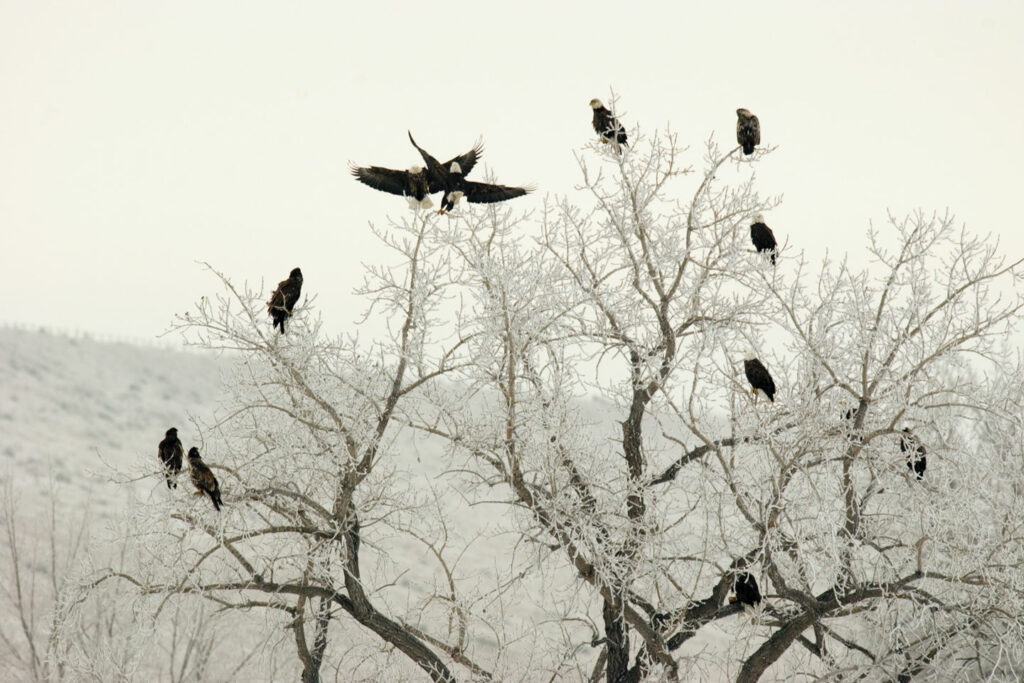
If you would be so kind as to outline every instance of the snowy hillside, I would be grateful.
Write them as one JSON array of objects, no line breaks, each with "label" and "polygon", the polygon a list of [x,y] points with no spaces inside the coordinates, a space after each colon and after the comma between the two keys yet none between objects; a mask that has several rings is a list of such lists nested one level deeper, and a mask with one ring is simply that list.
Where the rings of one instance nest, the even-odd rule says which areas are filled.
[{"label": "snowy hillside", "polygon": [[[101,516],[112,515],[123,506],[124,493],[110,481],[105,463],[121,470],[144,456],[152,460],[154,476],[157,472],[156,447],[168,427],[177,426],[186,445],[191,432],[189,416],[210,417],[216,402],[220,384],[220,368],[226,364],[211,355],[65,337],[44,332],[0,329],[0,420],[5,438],[0,453],[0,479],[13,479],[13,491],[22,506],[30,506],[36,490],[47,487],[51,471],[64,496],[89,497],[93,511]],[[140,487],[153,488],[159,480],[155,477],[139,482]]]}]

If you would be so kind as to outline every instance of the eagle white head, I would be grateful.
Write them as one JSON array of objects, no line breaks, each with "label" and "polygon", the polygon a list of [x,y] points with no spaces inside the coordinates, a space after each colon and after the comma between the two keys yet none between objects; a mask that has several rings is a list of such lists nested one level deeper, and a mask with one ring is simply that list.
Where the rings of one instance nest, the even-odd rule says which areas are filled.
[{"label": "eagle white head", "polygon": [[450,167],[450,173],[457,174],[462,174],[462,170],[460,165],[457,161],[453,161]]},{"label": "eagle white head", "polygon": [[595,98],[590,101],[589,105],[594,109],[599,109],[604,108],[604,106],[600,99]]},{"label": "eagle white head", "polygon": [[423,169],[419,166],[418,165],[414,165],[409,168],[409,172],[413,174],[417,174],[421,173]]},{"label": "eagle white head", "polygon": [[743,349],[743,361],[751,361],[756,359],[756,355],[754,351],[747,349]]},{"label": "eagle white head", "polygon": [[756,215],[754,219],[754,223],[759,223],[766,224],[765,219],[764,214],[760,213]]}]

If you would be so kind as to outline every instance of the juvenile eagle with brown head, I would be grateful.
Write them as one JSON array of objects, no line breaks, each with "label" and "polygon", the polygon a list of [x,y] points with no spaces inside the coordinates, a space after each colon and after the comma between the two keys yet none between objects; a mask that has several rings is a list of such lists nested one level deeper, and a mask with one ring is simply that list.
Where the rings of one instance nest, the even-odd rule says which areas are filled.
[{"label": "juvenile eagle with brown head", "polygon": [[181,442],[177,435],[177,428],[169,428],[165,434],[165,438],[158,444],[158,456],[163,464],[168,488],[177,488],[174,478],[180,471],[182,467],[183,457],[183,447]]},{"label": "juvenile eagle with brown head", "polygon": [[285,334],[285,320],[292,315],[293,309],[300,297],[303,278],[300,268],[296,267],[291,271],[288,279],[281,281],[268,302],[268,313],[273,318],[273,328],[280,327],[280,333]]},{"label": "juvenile eagle with brown head", "polygon": [[191,479],[196,489],[202,493],[206,493],[210,498],[216,510],[220,511],[222,504],[221,496],[218,482],[215,476],[210,469],[203,461],[199,453],[198,448],[193,447],[189,450],[188,455]]}]

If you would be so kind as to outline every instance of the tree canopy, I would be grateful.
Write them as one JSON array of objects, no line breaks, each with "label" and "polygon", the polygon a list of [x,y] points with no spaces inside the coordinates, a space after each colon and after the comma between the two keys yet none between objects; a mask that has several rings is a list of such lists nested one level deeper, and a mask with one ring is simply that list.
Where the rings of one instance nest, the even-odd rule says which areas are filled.
[{"label": "tree canopy", "polygon": [[[892,216],[868,229],[864,255],[813,262],[773,223],[779,243],[774,264],[751,244],[750,225],[781,202],[758,193],[755,169],[779,150],[760,147],[748,158],[709,139],[699,153],[681,145],[676,133],[634,129],[621,155],[596,141],[579,150],[580,186],[572,195],[548,194],[539,210],[493,204],[443,216],[420,210],[370,226],[394,257],[365,271],[365,317],[340,337],[323,333],[323,318],[338,315],[309,272],[285,334],[277,335],[265,313],[267,292],[210,268],[220,289],[174,323],[191,344],[234,352],[221,418],[202,427],[203,457],[219,479],[224,506],[167,491],[133,507],[125,524],[130,551],[89,585],[130,587],[143,605],[198,601],[268,630],[286,628],[293,637],[277,645],[307,682],[329,674],[352,680],[401,675],[439,680],[656,680],[682,678],[758,680],[762,675],[899,679],[1021,673],[1024,581],[1021,370],[1012,336],[1023,306],[1020,261],[1008,262],[990,238],[973,235],[947,214]],[[753,394],[742,368],[745,355],[757,356],[775,379],[774,404]],[[906,428],[927,448],[927,471],[918,479],[900,445]],[[729,600],[738,575],[754,576],[763,599],[755,609]]]}]

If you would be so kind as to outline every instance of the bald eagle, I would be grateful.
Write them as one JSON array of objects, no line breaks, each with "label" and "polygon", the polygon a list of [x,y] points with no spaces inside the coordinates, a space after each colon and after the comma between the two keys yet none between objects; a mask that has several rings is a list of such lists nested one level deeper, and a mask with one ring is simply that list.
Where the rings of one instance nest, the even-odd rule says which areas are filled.
[{"label": "bald eagle", "polygon": [[758,117],[745,108],[736,109],[737,117],[738,117],[736,131],[738,144],[742,146],[743,150],[743,154],[748,155],[752,154],[756,145],[760,144],[760,127]]},{"label": "bald eagle", "polygon": [[777,241],[772,230],[765,224],[763,215],[759,215],[755,218],[755,222],[750,226],[750,232],[751,238],[756,250],[760,253],[767,252],[770,256],[771,264],[774,266],[776,262]]},{"label": "bald eagle", "polygon": [[199,492],[208,494],[216,510],[220,510],[222,503],[218,482],[215,476],[210,469],[203,461],[196,447],[191,447],[188,453],[191,479],[194,485]]},{"label": "bald eagle", "polygon": [[730,598],[730,602],[738,602],[746,607],[755,607],[760,604],[762,598],[755,578],[749,573],[744,572],[736,575],[734,586],[735,597]]},{"label": "bald eagle", "polygon": [[514,187],[469,181],[464,178],[475,165],[483,150],[479,143],[470,151],[443,164],[419,146],[409,131],[409,139],[427,165],[429,192],[443,191],[440,213],[445,213],[454,209],[459,200],[464,197],[470,203],[495,203],[525,195],[533,189],[526,187]]},{"label": "bald eagle", "polygon": [[603,142],[612,142],[618,152],[619,145],[627,145],[627,135],[623,126],[608,108],[607,109],[599,99],[594,98],[589,103],[593,111],[593,117],[592,121],[594,129],[601,137]]},{"label": "bald eagle", "polygon": [[268,313],[272,317],[274,329],[280,327],[280,333],[285,334],[285,320],[292,315],[292,311],[300,296],[303,279],[301,269],[296,267],[291,271],[288,279],[281,281],[268,302]]},{"label": "bald eagle", "polygon": [[905,455],[908,469],[915,474],[917,480],[922,480],[927,466],[927,451],[925,447],[912,432],[909,428],[903,428],[903,434],[900,438],[900,449]]},{"label": "bald eagle", "polygon": [[177,486],[173,479],[180,471],[182,467],[183,457],[183,447],[181,442],[177,435],[177,428],[169,428],[165,434],[165,438],[158,444],[158,455],[164,466],[166,481],[168,488],[176,488]]},{"label": "bald eagle", "polygon": [[855,424],[859,414],[859,406],[855,406],[846,410],[843,416],[845,423],[845,429],[847,438],[852,441],[859,443],[863,443],[863,437],[855,430]]},{"label": "bald eagle", "polygon": [[396,170],[377,166],[363,167],[351,165],[350,168],[353,175],[359,181],[377,190],[406,197],[411,209],[421,208],[426,209],[434,206],[428,195],[430,191],[427,171],[420,166],[413,166],[408,170]]},{"label": "bald eagle", "polygon": [[773,379],[768,371],[758,358],[749,358],[744,360],[744,369],[746,377],[751,385],[755,398],[759,389],[763,393],[773,402],[776,389]]}]

